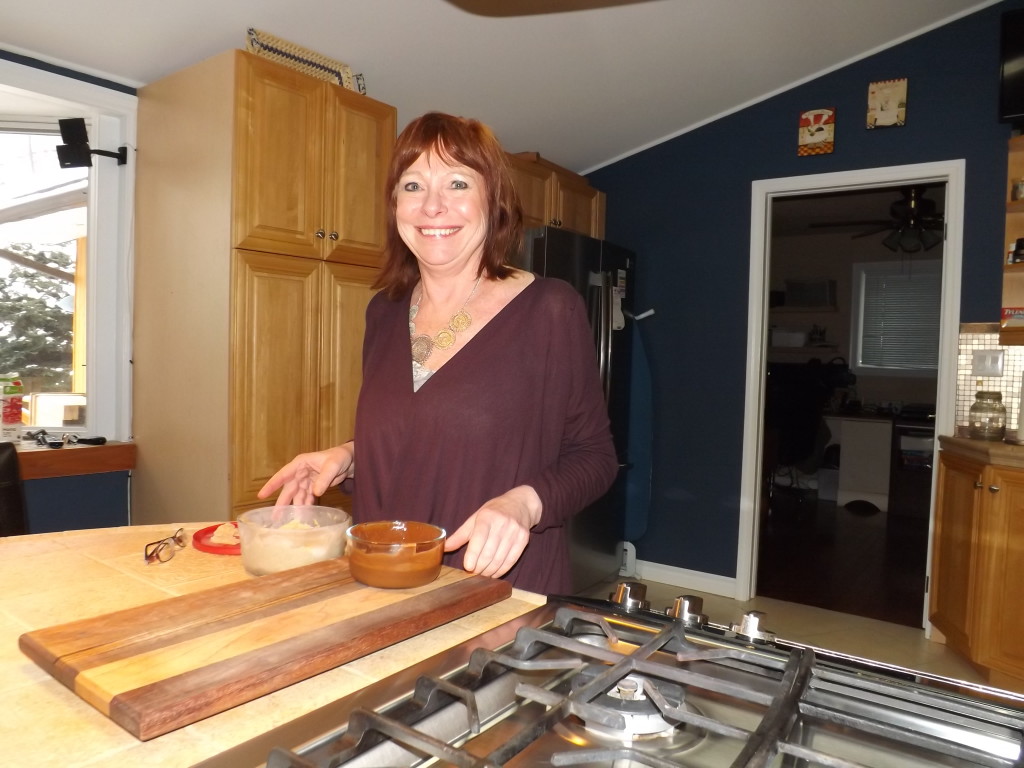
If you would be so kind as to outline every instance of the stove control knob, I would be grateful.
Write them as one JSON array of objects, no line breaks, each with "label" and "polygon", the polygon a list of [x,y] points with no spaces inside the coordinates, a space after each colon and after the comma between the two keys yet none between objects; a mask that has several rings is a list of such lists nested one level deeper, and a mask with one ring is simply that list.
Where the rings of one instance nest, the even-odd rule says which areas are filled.
[{"label": "stove control knob", "polygon": [[703,599],[699,597],[690,595],[684,595],[674,599],[674,604],[667,609],[667,614],[673,618],[683,622],[686,626],[699,628],[707,625],[708,621],[707,615],[702,613]]},{"label": "stove control knob", "polygon": [[756,643],[773,643],[776,638],[775,633],[761,628],[760,624],[765,615],[762,611],[751,611],[744,614],[740,624],[733,624],[730,629],[741,639]]},{"label": "stove control knob", "polygon": [[650,607],[650,603],[646,599],[646,587],[643,583],[630,581],[618,583],[615,593],[609,596],[611,601],[622,608],[628,611],[647,609]]}]

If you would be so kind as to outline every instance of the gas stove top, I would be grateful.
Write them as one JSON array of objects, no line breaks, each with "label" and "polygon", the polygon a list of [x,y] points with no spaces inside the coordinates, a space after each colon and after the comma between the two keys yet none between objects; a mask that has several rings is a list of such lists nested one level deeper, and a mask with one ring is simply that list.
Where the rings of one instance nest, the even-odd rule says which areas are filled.
[{"label": "gas stove top", "polygon": [[201,764],[203,768],[253,766],[272,768],[356,768],[439,765],[481,768],[504,766],[604,766],[612,768],[692,766],[827,766],[834,768],[921,766],[1024,766],[1024,696],[880,664],[782,640],[764,628],[764,614],[749,612],[735,625],[716,624],[703,614],[700,598],[682,596],[663,613],[647,606],[642,583],[624,582],[607,601],[567,597],[551,598],[547,605]]}]

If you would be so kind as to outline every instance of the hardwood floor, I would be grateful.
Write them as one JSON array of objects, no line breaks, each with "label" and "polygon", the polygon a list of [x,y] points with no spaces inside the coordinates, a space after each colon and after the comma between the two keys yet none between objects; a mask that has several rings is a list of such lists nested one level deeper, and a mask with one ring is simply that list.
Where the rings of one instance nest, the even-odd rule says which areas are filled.
[{"label": "hardwood floor", "polygon": [[923,626],[924,595],[928,526],[928,519],[887,513],[870,506],[853,504],[852,509],[819,499],[814,491],[775,488],[769,509],[762,513],[758,563],[757,595],[919,628]]}]

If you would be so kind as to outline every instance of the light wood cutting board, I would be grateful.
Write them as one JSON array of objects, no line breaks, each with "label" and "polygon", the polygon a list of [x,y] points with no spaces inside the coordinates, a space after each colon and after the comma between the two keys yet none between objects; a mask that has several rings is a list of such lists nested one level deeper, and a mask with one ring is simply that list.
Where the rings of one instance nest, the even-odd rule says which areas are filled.
[{"label": "light wood cutting board", "polygon": [[415,589],[393,590],[369,588],[353,580],[345,557],[87,619],[29,632],[19,638],[20,649],[48,673],[141,740],[150,739],[371,653],[507,598],[512,593],[508,582],[472,575],[445,566],[436,582]]}]

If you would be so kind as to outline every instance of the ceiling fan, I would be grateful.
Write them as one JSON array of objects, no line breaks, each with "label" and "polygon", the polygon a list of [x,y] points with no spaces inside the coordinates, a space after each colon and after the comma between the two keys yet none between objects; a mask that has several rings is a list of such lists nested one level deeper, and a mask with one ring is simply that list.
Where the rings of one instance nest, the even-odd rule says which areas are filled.
[{"label": "ceiling fan", "polygon": [[467,12],[482,16],[501,17],[523,16],[597,9],[606,7],[648,2],[652,0],[517,0],[513,3],[506,0],[447,0],[452,4]]},{"label": "ceiling fan", "polygon": [[944,219],[942,214],[938,212],[936,202],[924,196],[927,188],[921,186],[910,186],[900,189],[902,198],[890,204],[890,218],[881,220],[835,222],[812,224],[811,226],[824,227],[828,226],[875,225],[871,229],[855,234],[852,238],[862,238],[888,231],[890,232],[882,241],[882,245],[893,251],[913,252],[930,249],[944,240]]}]

